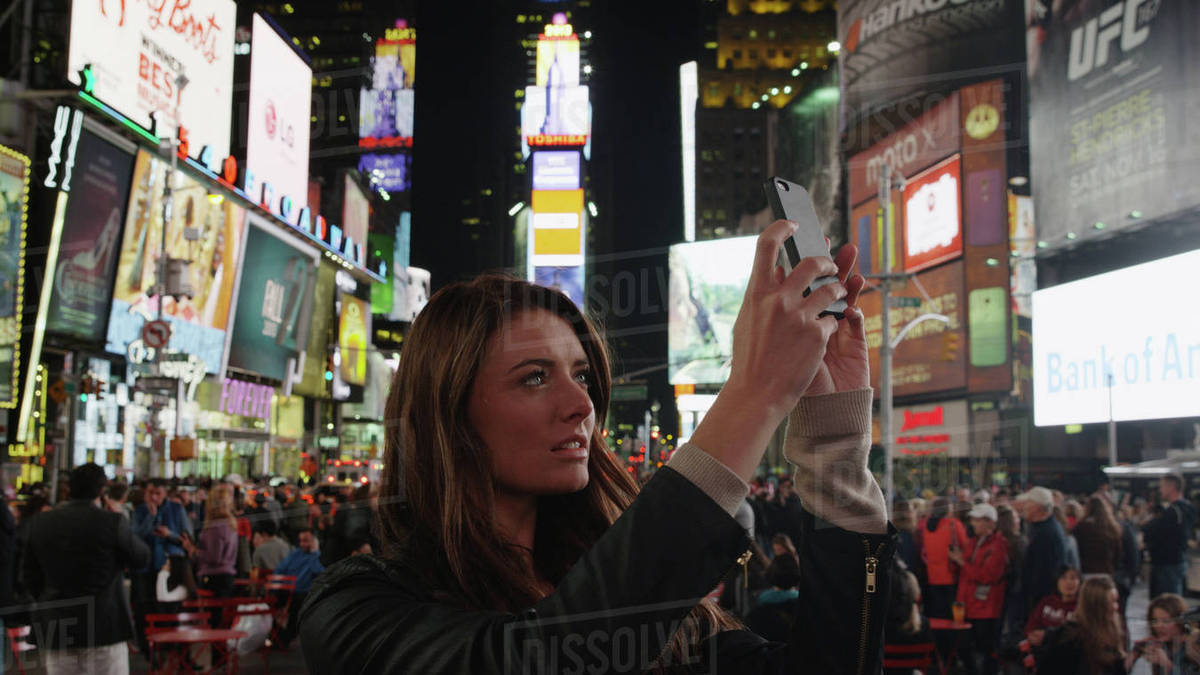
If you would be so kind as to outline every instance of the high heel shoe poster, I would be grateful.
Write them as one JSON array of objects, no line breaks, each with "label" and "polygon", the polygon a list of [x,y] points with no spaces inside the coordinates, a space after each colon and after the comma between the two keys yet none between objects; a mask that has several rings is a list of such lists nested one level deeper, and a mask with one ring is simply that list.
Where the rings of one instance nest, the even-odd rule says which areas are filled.
[{"label": "high heel shoe poster", "polygon": [[47,331],[91,342],[100,342],[104,337],[103,331],[107,319],[118,245],[128,198],[135,155],[85,130],[79,140],[75,168],[75,175],[65,211],[61,244],[54,276],[55,301],[50,305],[46,325]]},{"label": "high heel shoe poster", "polygon": [[[221,365],[244,226],[244,210],[220,192],[210,192],[183,170],[176,170],[173,184],[171,218],[166,235],[166,258],[188,263],[182,280],[187,292],[163,298],[163,318],[173,326],[169,349],[196,355],[205,362],[207,372],[216,372]],[[142,151],[137,157],[114,285],[106,348],[111,352],[124,354],[131,342],[139,339],[144,322],[157,318],[159,301],[156,291],[162,247],[163,189],[170,172],[170,164]],[[189,240],[184,233],[190,228],[199,238]]]}]

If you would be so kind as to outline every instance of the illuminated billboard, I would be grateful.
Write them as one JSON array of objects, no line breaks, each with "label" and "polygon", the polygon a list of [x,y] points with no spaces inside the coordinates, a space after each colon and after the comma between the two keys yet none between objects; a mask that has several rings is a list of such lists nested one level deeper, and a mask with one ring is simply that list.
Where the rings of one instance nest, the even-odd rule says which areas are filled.
[{"label": "illuminated billboard", "polygon": [[748,236],[675,245],[670,248],[669,257],[668,356],[668,376],[671,384],[723,384],[729,375],[729,363],[732,353],[732,329],[741,305],[750,274],[755,252],[757,237]]},{"label": "illuminated billboard", "polygon": [[[167,257],[189,262],[183,275],[192,292],[190,296],[168,297],[163,301],[163,317],[172,327],[169,348],[202,358],[209,373],[217,373],[221,367],[232,300],[243,240],[244,210],[232,200],[209,192],[206,187],[183,172],[176,172],[167,238]],[[159,297],[155,290],[158,276],[156,263],[162,244],[162,192],[171,165],[146,152],[139,152],[134,166],[132,185],[113,289],[106,348],[109,352],[125,355],[130,344],[140,338],[144,322],[157,317]],[[199,230],[200,240],[189,241],[183,236],[186,228]]]},{"label": "illuminated billboard", "polygon": [[[1181,308],[1177,293],[1146,291],[1162,288],[1166,280],[1175,289],[1200,289],[1200,249],[1037,291],[1032,297],[1033,385],[1034,420],[1037,426],[1076,424],[1133,420],[1200,417],[1200,313]],[[1136,308],[1132,317],[1124,308]]]},{"label": "illuminated billboard", "polygon": [[134,164],[134,153],[116,146],[85,129],[78,142],[72,187],[65,211],[63,231],[54,278],[54,301],[49,305],[46,323],[46,331],[90,342],[103,342],[105,323],[109,316],[114,271],[117,264],[121,231],[128,200]]},{"label": "illuminated billboard", "polygon": [[590,118],[588,100],[588,86],[541,87],[526,87],[525,101],[522,107],[522,132],[526,143],[531,146],[584,146],[590,133]]},{"label": "illuminated billboard", "polygon": [[568,296],[580,309],[584,308],[584,268],[580,266],[561,266],[557,267],[534,267],[534,283],[543,286],[556,289]]},{"label": "illuminated billboard", "polygon": [[298,211],[307,205],[308,185],[312,69],[263,17],[257,13],[253,16],[250,90],[247,129],[246,174],[254,176],[254,186],[270,185],[274,194],[270,200],[263,199],[262,188],[247,189],[253,199],[268,202],[271,211],[279,212],[280,199],[289,198],[294,209]]},{"label": "illuminated billboard", "polygon": [[[83,85],[81,71],[90,63],[94,96],[148,130],[154,126],[151,115],[159,115],[158,134],[169,136],[179,123],[188,129],[190,145],[197,148],[209,147],[216,158],[228,156],[231,125],[236,4],[231,0],[192,0],[188,2],[105,2],[101,0],[77,0],[71,3],[70,32],[67,77],[74,84]],[[187,79],[186,89],[180,90],[176,81],[181,75]]]},{"label": "illuminated billboard", "polygon": [[229,341],[228,367],[254,373],[277,380],[287,380],[293,361],[308,344],[318,257],[315,249],[305,246],[270,222],[253,213],[248,218],[244,259],[238,282],[237,305]]},{"label": "illuminated billboard", "polygon": [[20,364],[20,339],[22,331],[22,310],[24,286],[24,263],[26,223],[31,162],[28,158],[0,145],[0,199],[3,203],[0,212],[0,408],[14,408],[17,402],[17,381]]},{"label": "illuminated billboard", "polygon": [[565,267],[582,266],[584,262],[584,238],[583,217],[584,195],[582,189],[572,190],[533,190],[531,199],[532,215],[529,221],[530,261],[534,267]]},{"label": "illuminated billboard", "polygon": [[547,190],[575,190],[581,188],[581,157],[579,152],[574,150],[561,151],[548,150],[538,152],[533,154],[532,178],[532,186],[534,191]]},{"label": "illuminated billboard", "polygon": [[411,184],[410,172],[411,168],[411,157],[408,153],[385,154],[365,153],[359,158],[358,171],[368,177],[372,185],[390,193],[407,191]]},{"label": "illuminated billboard", "polygon": [[415,83],[415,30],[405,27],[387,31],[389,36],[400,37],[395,40],[381,40],[377,42],[372,60],[372,83],[370,88],[363,88],[360,93],[359,134],[360,138],[359,145],[365,148],[391,148],[412,147],[415,97],[413,88]]},{"label": "illuminated billboard", "polygon": [[358,183],[348,172],[344,177],[342,224],[344,236],[352,240],[355,245],[366,245],[369,227],[370,207],[369,200]]},{"label": "illuminated billboard", "polygon": [[370,339],[370,307],[366,301],[349,294],[341,294],[340,301],[338,340],[338,349],[340,356],[338,372],[340,379],[347,384],[362,386],[366,383],[367,356]]},{"label": "illuminated billboard", "polygon": [[908,180],[904,188],[904,236],[905,240],[904,269],[909,272],[920,270],[956,258],[962,254],[962,240],[960,166],[960,158],[955,156],[940,163]]},{"label": "illuminated billboard", "polygon": [[536,62],[536,87],[571,87],[578,86],[580,82],[580,43],[576,36],[553,37],[539,34]]}]

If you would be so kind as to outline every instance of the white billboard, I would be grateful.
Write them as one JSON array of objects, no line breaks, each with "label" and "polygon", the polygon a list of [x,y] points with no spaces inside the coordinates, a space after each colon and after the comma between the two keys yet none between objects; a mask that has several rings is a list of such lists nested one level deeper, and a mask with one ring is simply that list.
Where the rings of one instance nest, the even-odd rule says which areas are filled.
[{"label": "white billboard", "polygon": [[310,66],[257,12],[253,17],[251,55],[251,79],[247,128],[246,172],[254,177],[254,187],[247,189],[256,200],[262,200],[261,187],[265,182],[271,184],[273,195],[270,205],[272,212],[280,213],[280,203],[283,197],[290,198],[294,211],[307,206],[312,72]]},{"label": "white billboard", "polygon": [[[178,122],[187,129],[194,156],[206,145],[218,161],[228,155],[232,108],[231,104],[236,6],[232,0],[192,0],[188,3],[138,2],[105,2],[101,0],[76,0],[72,2],[67,77],[74,85],[82,84],[81,72],[90,63],[94,80],[93,95],[144,128],[152,128],[152,114],[159,114],[158,135],[171,136]],[[179,90],[176,79],[182,75],[188,80],[185,89]]]},{"label": "white billboard", "polygon": [[1036,426],[1107,422],[1111,418],[1120,421],[1200,416],[1200,313],[1188,299],[1193,289],[1200,288],[1200,250],[1197,250],[1034,292],[1033,299],[1034,414]]},{"label": "white billboard", "polygon": [[527,87],[525,99],[522,109],[522,131],[529,145],[583,145],[590,131],[590,119],[588,103],[588,86],[563,87]]}]

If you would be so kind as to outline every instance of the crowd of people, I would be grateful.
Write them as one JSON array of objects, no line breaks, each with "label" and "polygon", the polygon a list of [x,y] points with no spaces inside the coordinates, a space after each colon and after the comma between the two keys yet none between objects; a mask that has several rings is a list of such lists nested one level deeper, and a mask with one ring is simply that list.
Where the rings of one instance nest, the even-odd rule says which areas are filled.
[{"label": "crowd of people", "polygon": [[[1184,496],[1182,478],[1167,474],[1151,498],[1113,497],[1106,486],[1092,495],[1075,498],[1039,486],[1015,495],[1004,489],[955,491],[948,495],[897,500],[892,511],[898,538],[885,645],[932,644],[931,658],[969,673],[1031,672],[1054,673],[1127,673],[1140,658],[1148,662],[1155,674],[1200,673],[1200,630],[1191,629],[1185,600],[1186,550],[1197,520],[1195,507]],[[790,480],[755,482],[737,517],[755,543],[753,555],[727,576],[720,596],[723,605],[741,615],[751,629],[768,638],[788,635],[786,622],[796,598],[795,538],[803,514]],[[1146,635],[1130,635],[1125,609],[1132,588],[1140,579],[1148,585],[1150,601]],[[954,628],[932,630],[929,619],[949,620]],[[909,674],[911,669],[884,670]]]},{"label": "crowd of people", "polygon": [[249,482],[234,474],[222,480],[156,478],[131,482],[109,480],[100,466],[88,463],[73,470],[57,489],[53,505],[49,484],[29,484],[7,501],[9,508],[0,510],[0,601],[5,625],[31,625],[30,639],[43,651],[48,673],[129,673],[129,643],[146,652],[146,615],[182,611],[183,602],[201,595],[222,598],[242,595],[234,584],[238,578],[260,580],[272,574],[295,577],[295,587],[278,635],[278,647],[286,649],[296,634],[296,616],[315,578],[328,566],[348,556],[372,552],[379,544],[372,539],[373,500],[370,485],[303,488],[293,484],[270,485],[267,481]]}]

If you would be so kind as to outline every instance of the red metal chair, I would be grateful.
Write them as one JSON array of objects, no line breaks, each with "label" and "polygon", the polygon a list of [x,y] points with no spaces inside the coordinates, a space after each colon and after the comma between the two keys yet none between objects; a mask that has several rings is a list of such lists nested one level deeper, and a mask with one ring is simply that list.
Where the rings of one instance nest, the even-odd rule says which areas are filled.
[{"label": "red metal chair", "polygon": [[29,625],[21,626],[10,627],[6,629],[9,640],[12,653],[20,675],[25,675],[22,658],[21,654],[38,649],[37,647],[29,642],[29,638],[31,630]]},{"label": "red metal chair", "polygon": [[911,673],[914,668],[927,675],[937,674],[941,675],[945,672],[938,656],[933,642],[912,644],[884,644],[883,668],[885,673],[891,670],[900,670]]},{"label": "red metal chair", "polygon": [[[205,629],[209,627],[210,613],[206,612],[185,612],[181,613],[159,613],[146,615],[145,636],[187,628]],[[150,642],[148,657],[151,673],[155,673],[158,663],[154,649],[154,643]]]},{"label": "red metal chair", "polygon": [[287,621],[296,585],[296,576],[278,575],[273,574],[268,577],[264,587],[264,596],[274,611],[274,623],[267,643],[272,646],[279,643],[279,632]]}]

